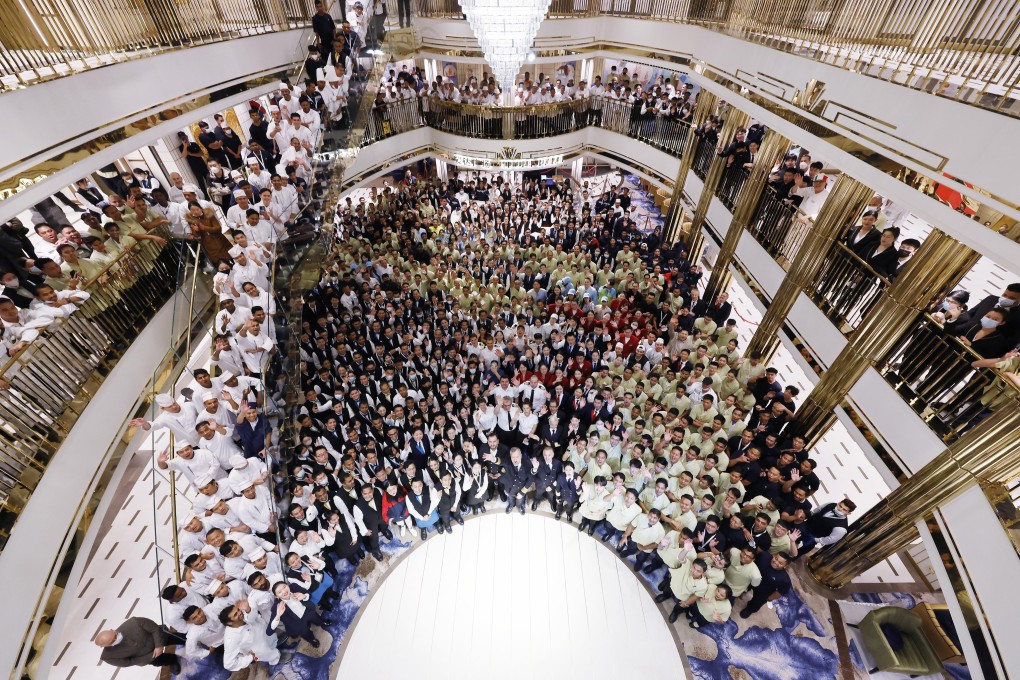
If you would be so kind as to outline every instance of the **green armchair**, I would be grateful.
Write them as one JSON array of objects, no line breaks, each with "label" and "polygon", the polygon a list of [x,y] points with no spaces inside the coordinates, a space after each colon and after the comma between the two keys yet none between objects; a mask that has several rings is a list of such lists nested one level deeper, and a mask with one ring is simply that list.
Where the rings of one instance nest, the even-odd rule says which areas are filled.
[{"label": "green armchair", "polygon": [[864,647],[877,664],[874,670],[897,672],[912,675],[925,675],[943,672],[943,666],[933,647],[924,635],[921,629],[923,621],[918,616],[908,609],[890,606],[876,609],[867,614],[858,625]]}]

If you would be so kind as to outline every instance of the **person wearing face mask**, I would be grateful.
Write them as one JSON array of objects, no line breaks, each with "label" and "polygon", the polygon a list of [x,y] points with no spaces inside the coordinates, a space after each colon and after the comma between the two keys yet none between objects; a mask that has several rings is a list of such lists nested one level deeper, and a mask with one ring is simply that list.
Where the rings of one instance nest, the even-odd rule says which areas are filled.
[{"label": "person wearing face mask", "polygon": [[[967,312],[961,315],[951,327],[947,324],[947,330],[953,334],[962,337],[971,334],[980,328],[981,320],[990,311],[996,308],[1001,309],[1005,316],[999,330],[1004,337],[1011,341],[1017,338],[1020,333],[1020,314],[1018,304],[1020,300],[1020,281],[1008,285],[1000,295],[989,295],[976,304]],[[990,354],[984,356],[1000,356],[1001,354]]]},{"label": "person wearing face mask", "polygon": [[978,319],[978,325],[971,328],[967,333],[960,337],[960,342],[970,347],[973,351],[986,358],[1002,356],[1012,347],[1012,338],[1007,336],[1003,328],[1009,315],[1008,311],[1001,307],[995,307]]},{"label": "person wearing face mask", "polygon": [[910,260],[915,252],[920,248],[921,243],[918,239],[908,238],[902,241],[897,251],[898,258],[894,269],[889,276],[890,280],[894,280],[901,272]]}]

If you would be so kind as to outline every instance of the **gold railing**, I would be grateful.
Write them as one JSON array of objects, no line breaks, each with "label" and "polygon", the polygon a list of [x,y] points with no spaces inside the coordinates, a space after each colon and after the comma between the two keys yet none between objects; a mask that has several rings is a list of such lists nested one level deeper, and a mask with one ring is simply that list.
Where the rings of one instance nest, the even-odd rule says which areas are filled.
[{"label": "gold railing", "polygon": [[870,266],[843,243],[837,242],[828,253],[826,263],[804,292],[845,332],[855,329],[891,284],[886,277],[874,271]]},{"label": "gold railing", "polygon": [[[891,4],[888,0],[865,0],[855,3],[832,0],[809,0],[803,4],[772,0],[562,0],[553,3],[549,17],[580,17],[607,15],[692,24],[862,74],[1014,116],[1020,116],[1020,12],[1016,4],[998,0],[902,0]],[[421,17],[462,18],[455,0],[418,0],[417,9]]]},{"label": "gold railing", "polygon": [[757,210],[751,220],[748,228],[753,237],[788,271],[805,239],[810,226],[807,216],[797,208],[784,202],[771,186],[767,187]]},{"label": "gold railing", "polygon": [[261,0],[251,3],[240,0],[144,0],[135,4],[113,0],[0,0],[0,11],[5,19],[0,26],[0,90],[21,86],[105,65],[165,51],[265,33],[309,26],[314,10],[311,0]]},{"label": "gold railing", "polygon": [[636,116],[630,103],[621,100],[599,97],[532,106],[501,107],[464,104],[432,98],[417,97],[388,104],[372,106],[363,144],[421,127],[428,127],[466,137],[490,139],[532,139],[550,137],[576,131],[588,127],[596,127],[624,134],[649,144],[671,155],[679,156],[691,127],[688,123],[662,115]]},{"label": "gold railing", "polygon": [[972,365],[983,358],[960,340],[944,331],[941,325],[928,314],[921,314],[912,329],[876,367],[901,396],[945,442],[952,442],[998,408],[1015,408],[1020,394],[1015,384],[994,367],[976,368]]},{"label": "gold railing", "polygon": [[75,423],[103,378],[177,287],[183,260],[176,244],[161,245],[152,240],[138,240],[80,288],[91,296],[69,316],[59,318],[41,332],[39,336],[7,361],[0,370],[5,389],[0,390],[0,518],[0,550],[4,545],[21,510],[27,502],[61,441]]}]

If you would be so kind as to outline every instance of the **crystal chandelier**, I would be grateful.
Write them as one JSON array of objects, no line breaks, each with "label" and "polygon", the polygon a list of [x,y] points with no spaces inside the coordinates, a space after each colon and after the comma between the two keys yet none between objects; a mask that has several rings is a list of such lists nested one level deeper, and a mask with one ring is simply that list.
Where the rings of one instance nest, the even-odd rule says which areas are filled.
[{"label": "crystal chandelier", "polygon": [[550,0],[460,0],[461,7],[485,55],[486,59],[505,94],[513,91],[515,79],[531,50],[536,34],[549,9]]}]

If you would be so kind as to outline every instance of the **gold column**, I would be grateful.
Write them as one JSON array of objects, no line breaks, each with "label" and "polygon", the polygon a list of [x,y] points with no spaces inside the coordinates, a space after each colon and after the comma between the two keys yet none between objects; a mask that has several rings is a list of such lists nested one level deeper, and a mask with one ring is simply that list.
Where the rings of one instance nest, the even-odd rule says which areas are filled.
[{"label": "gold column", "polygon": [[[712,161],[706,173],[699,199],[693,216],[690,231],[691,236],[690,259],[692,263],[699,261],[704,242],[703,227],[711,201],[726,169],[726,158],[713,153]],[[726,114],[725,122],[719,133],[719,142],[721,146],[725,147],[733,140],[737,129],[746,126],[749,121],[749,116],[745,113],[732,107]]]},{"label": "gold column", "polygon": [[909,545],[917,536],[915,522],[983,480],[999,480],[1013,478],[1020,473],[1020,439],[1015,435],[1020,427],[1020,402],[1005,405],[942,452],[853,524],[845,537],[813,555],[808,562],[808,568],[820,583],[831,588],[840,588],[871,567]]},{"label": "gold column", "polygon": [[780,344],[778,333],[798,295],[813,279],[824,264],[830,247],[849,223],[859,215],[874,194],[872,190],[846,174],[840,174],[817,217],[808,229],[802,245],[796,254],[790,269],[770,303],[757,330],[748,345],[745,355],[760,351],[763,361],[768,362]]},{"label": "gold column", "polygon": [[711,301],[719,294],[728,290],[732,277],[729,266],[732,261],[736,246],[750,219],[760,202],[772,167],[781,161],[790,146],[790,140],[770,130],[766,135],[756,155],[755,162],[735,202],[731,222],[721,245],[706,288],[705,299]]},{"label": "gold column", "polygon": [[806,438],[808,446],[812,446],[836,423],[835,410],[863,374],[894,349],[915,324],[919,316],[935,295],[945,292],[958,283],[975,265],[981,255],[935,228],[929,235],[902,273],[868,313],[851,337],[850,341],[829,367],[795,414],[790,426]]},{"label": "gold column", "polygon": [[686,179],[691,170],[694,159],[697,137],[692,133],[717,109],[718,101],[717,96],[702,90],[698,96],[692,119],[692,125],[684,142],[680,157],[681,163],[674,186],[669,208],[665,220],[664,238],[665,242],[670,244],[674,243],[681,234],[684,215],[682,196]]}]

